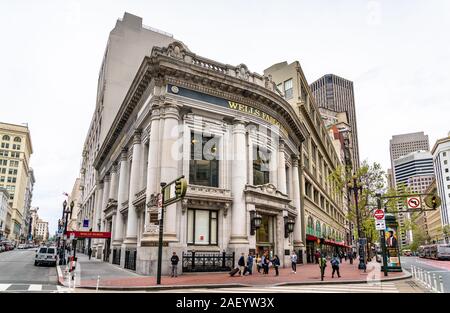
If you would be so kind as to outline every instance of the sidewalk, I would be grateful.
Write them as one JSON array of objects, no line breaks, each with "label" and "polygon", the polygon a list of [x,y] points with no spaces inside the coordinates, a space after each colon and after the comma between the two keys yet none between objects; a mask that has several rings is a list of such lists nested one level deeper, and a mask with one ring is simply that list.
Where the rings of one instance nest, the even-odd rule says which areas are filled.
[{"label": "sidewalk", "polygon": [[[389,276],[385,278],[380,270],[380,263],[372,262],[368,264],[366,273],[357,269],[358,263],[354,262],[352,266],[346,261],[340,267],[341,278],[331,278],[331,265],[327,266],[323,283],[320,279],[320,271],[317,263],[297,266],[297,273],[292,273],[290,268],[280,269],[280,274],[277,278],[274,271],[271,267],[269,275],[263,275],[255,271],[252,276],[239,277],[241,276],[229,277],[228,272],[185,274],[172,278],[164,275],[161,279],[161,285],[156,285],[156,277],[139,275],[133,272],[93,258],[90,261],[86,255],[79,254],[76,272],[76,288],[96,288],[98,275],[100,276],[99,289],[132,290],[141,290],[202,287],[208,288],[215,287],[238,287],[303,285],[307,284],[360,283],[375,282],[380,280],[387,281],[411,278],[410,272],[390,272]],[[66,285],[64,279],[60,276],[60,283]]]}]

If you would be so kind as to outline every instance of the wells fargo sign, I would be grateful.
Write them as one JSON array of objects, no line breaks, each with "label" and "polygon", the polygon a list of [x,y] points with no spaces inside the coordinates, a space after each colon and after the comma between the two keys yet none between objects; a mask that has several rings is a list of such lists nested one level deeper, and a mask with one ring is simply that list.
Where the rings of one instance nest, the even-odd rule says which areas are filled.
[{"label": "wells fargo sign", "polygon": [[185,97],[205,102],[223,107],[234,110],[257,117],[267,122],[272,125],[277,126],[287,137],[288,133],[287,130],[281,125],[280,121],[268,113],[254,107],[225,99],[213,96],[195,91],[181,87],[176,86],[172,85],[168,85],[168,92],[174,94]]},{"label": "wells fargo sign", "polygon": [[111,238],[111,232],[99,232],[81,231],[67,231],[66,234],[68,238],[73,234],[75,238]]}]

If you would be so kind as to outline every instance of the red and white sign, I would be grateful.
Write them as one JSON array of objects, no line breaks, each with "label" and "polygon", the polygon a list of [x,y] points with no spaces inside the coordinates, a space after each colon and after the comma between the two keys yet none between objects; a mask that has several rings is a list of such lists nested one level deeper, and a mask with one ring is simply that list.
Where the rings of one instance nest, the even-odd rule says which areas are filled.
[{"label": "red and white sign", "polygon": [[79,231],[67,231],[67,233],[66,234],[72,237],[72,235],[76,238],[111,238],[111,232],[99,232]]},{"label": "red and white sign", "polygon": [[377,209],[374,214],[374,217],[379,220],[384,219],[385,215],[384,210],[378,209]]},{"label": "red and white sign", "polygon": [[413,197],[408,197],[407,200],[407,205],[408,209],[416,209],[421,207],[421,198],[417,196]]}]

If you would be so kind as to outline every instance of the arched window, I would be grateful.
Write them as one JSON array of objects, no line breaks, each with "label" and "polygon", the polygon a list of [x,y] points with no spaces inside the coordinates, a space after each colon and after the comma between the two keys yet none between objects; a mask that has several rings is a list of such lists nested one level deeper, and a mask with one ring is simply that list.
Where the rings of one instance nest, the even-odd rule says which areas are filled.
[{"label": "arched window", "polygon": [[14,142],[21,142],[21,138],[19,137],[15,137],[14,140]]},{"label": "arched window", "polygon": [[321,235],[321,226],[319,221],[317,221],[316,224],[316,236],[320,237]]},{"label": "arched window", "polygon": [[10,137],[8,135],[4,135],[2,138],[2,140],[9,141],[10,139]]}]

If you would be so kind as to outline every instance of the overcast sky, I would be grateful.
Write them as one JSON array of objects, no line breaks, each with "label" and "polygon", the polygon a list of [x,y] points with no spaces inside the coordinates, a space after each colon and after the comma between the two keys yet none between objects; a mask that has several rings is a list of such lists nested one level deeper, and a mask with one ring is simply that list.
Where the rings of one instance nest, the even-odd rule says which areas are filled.
[{"label": "overcast sky", "polygon": [[423,131],[430,136],[431,145],[439,138],[445,137],[450,129],[450,0],[415,1],[411,0],[381,1],[263,1],[259,0],[247,1],[150,1],[34,1],[1,0],[0,5],[1,48],[0,53],[0,122],[29,124],[34,152],[30,161],[36,177],[32,206],[40,207],[39,216],[50,223],[51,235],[55,232],[65,192],[70,193],[75,179],[79,174],[82,147],[95,105],[98,74],[109,33],[125,11],[143,17],[144,24],[172,33],[176,39],[182,40],[194,53],[225,63],[237,65],[244,62],[251,71],[262,73],[264,69],[277,62],[299,60],[309,83],[327,73],[339,75],[354,82],[360,152],[361,158],[379,162],[386,168],[390,165],[388,144],[392,135],[418,131]]}]

